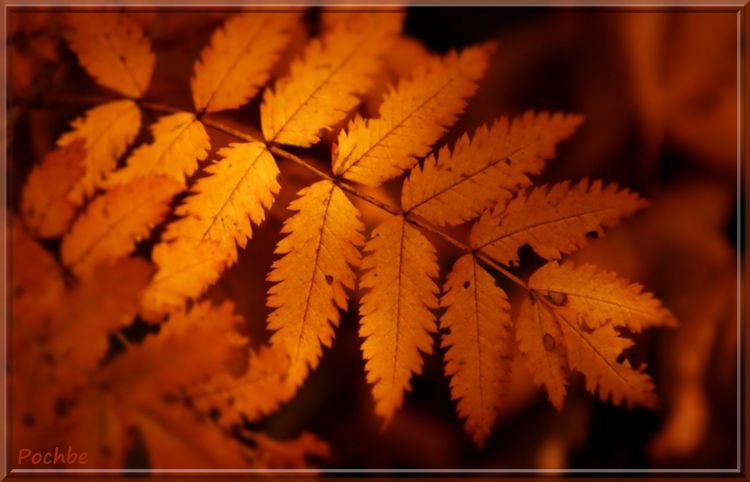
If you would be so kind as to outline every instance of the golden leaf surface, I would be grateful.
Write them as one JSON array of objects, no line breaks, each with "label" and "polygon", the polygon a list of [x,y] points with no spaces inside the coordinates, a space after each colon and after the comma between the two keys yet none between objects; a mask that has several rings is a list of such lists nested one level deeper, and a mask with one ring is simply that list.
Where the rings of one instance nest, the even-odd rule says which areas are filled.
[{"label": "golden leaf surface", "polygon": [[[248,341],[237,332],[243,320],[235,312],[234,304],[228,300],[217,304],[207,301],[198,302],[188,308],[171,312],[169,318],[163,323],[157,336],[146,339],[141,345],[129,351],[110,365],[105,375],[109,378],[123,380],[122,390],[138,389],[128,397],[149,401],[160,400],[163,394],[190,388],[196,384],[204,383],[215,373],[227,369],[233,358]],[[192,367],[188,371],[183,367]]]},{"label": "golden leaf surface", "polygon": [[521,193],[506,205],[501,204],[484,213],[471,230],[471,245],[503,264],[514,264],[518,262],[518,249],[528,243],[540,257],[550,260],[558,259],[564,254],[569,254],[588,244],[588,234],[602,234],[604,228],[612,227],[648,204],[639,196],[625,189],[621,190],[614,183],[605,187],[599,180],[590,183],[585,179],[572,187],[569,182],[535,188],[526,193]]},{"label": "golden leaf surface", "polygon": [[65,147],[50,151],[39,164],[34,167],[28,177],[23,189],[21,199],[21,210],[26,226],[32,230],[39,236],[45,238],[58,237],[66,231],[75,214],[76,206],[67,197],[75,184],[80,180],[84,173],[83,161],[86,155],[83,140],[78,140]]},{"label": "golden leaf surface", "polygon": [[256,421],[276,410],[280,404],[290,399],[295,394],[295,388],[286,383],[286,378],[289,368],[289,358],[286,352],[264,344],[259,350],[251,351],[246,372],[241,376],[235,377],[228,373],[219,373],[206,384],[191,391],[191,398],[196,405],[203,410],[219,408],[222,423],[229,424],[242,421],[244,418],[251,422]]},{"label": "golden leaf surface", "polygon": [[62,241],[61,254],[63,264],[79,276],[84,276],[98,263],[105,260],[112,261],[127,255],[135,249],[135,244],[148,235],[152,227],[162,221],[168,212],[171,199],[182,187],[165,176],[140,178],[124,185],[115,187],[92,201],[85,212],[80,215]]},{"label": "golden leaf surface", "polygon": [[541,172],[547,159],[554,157],[556,145],[570,136],[582,120],[582,116],[528,112],[511,120],[504,116],[494,122],[491,127],[481,126],[471,138],[466,133],[457,141],[452,151],[448,146],[441,147],[437,156],[431,154],[424,162],[423,166],[416,166],[405,181],[402,192],[402,206],[404,210],[414,213],[438,226],[459,224],[474,218],[484,210],[509,199],[518,188],[530,185],[529,175],[535,175]]},{"label": "golden leaf surface", "polygon": [[67,32],[66,38],[70,47],[76,54],[82,66],[99,84],[129,97],[140,98],[146,92],[154,69],[155,57],[150,44],[139,25],[126,15],[115,12],[99,13],[78,13],[66,15]]},{"label": "golden leaf surface", "polygon": [[339,310],[347,307],[347,289],[354,289],[355,274],[352,268],[358,266],[360,261],[359,247],[364,243],[359,212],[342,190],[329,181],[320,181],[300,191],[297,199],[290,204],[289,209],[296,212],[284,222],[282,233],[287,235],[276,246],[275,253],[283,256],[274,262],[267,279],[275,284],[269,290],[267,306],[274,309],[268,319],[268,329],[274,331],[270,342],[275,348],[288,354],[290,361],[287,383],[293,387],[300,386],[310,370],[318,366],[323,346],[329,347],[340,318]]},{"label": "golden leaf surface", "polygon": [[633,341],[620,335],[611,324],[603,325],[591,331],[580,324],[575,318],[579,315],[568,309],[560,309],[557,314],[566,347],[570,369],[584,374],[586,381],[586,389],[593,394],[597,394],[604,401],[611,399],[615,405],[639,405],[652,409],[656,409],[657,401],[654,384],[651,379],[644,371],[645,366],[635,370],[628,360],[618,361],[623,351],[633,346]]},{"label": "golden leaf surface", "polygon": [[106,176],[110,174],[116,167],[119,158],[133,141],[139,132],[141,123],[141,113],[136,103],[130,100],[122,100],[101,104],[85,112],[83,116],[76,119],[71,123],[72,130],[63,134],[56,143],[62,147],[67,146],[79,139],[84,139],[86,155],[84,160],[85,174],[80,183],[71,193],[71,199],[78,204],[82,202],[84,197],[90,196]]},{"label": "golden leaf surface", "polygon": [[636,334],[647,328],[661,326],[676,326],[676,321],[672,314],[649,292],[645,292],[643,286],[628,281],[611,272],[601,270],[591,265],[585,264],[576,266],[571,262],[560,264],[552,262],[547,264],[535,272],[529,280],[529,287],[545,295],[555,297],[563,305],[583,317],[587,325],[592,328],[597,328],[605,324],[610,324],[615,327],[624,327]]},{"label": "golden leaf surface", "polygon": [[483,76],[493,47],[486,45],[464,49],[460,54],[453,52],[417,67],[411,77],[401,81],[387,93],[379,110],[379,117],[374,119],[355,118],[346,129],[339,132],[337,148],[333,160],[333,170],[335,174],[356,182],[372,186],[376,186],[414,166],[420,158],[426,156],[433,145],[455,121],[466,105],[465,100],[475,93],[479,79]]},{"label": "golden leaf surface", "polygon": [[289,76],[277,81],[273,89],[266,90],[261,107],[261,121],[263,134],[267,141],[304,147],[310,146],[320,141],[320,131],[332,127],[343,120],[349,112],[357,106],[373,82],[373,78],[381,67],[381,61],[401,28],[402,14],[365,23],[361,29],[335,28],[324,33],[321,38],[312,40],[305,49],[302,58],[293,62]]},{"label": "golden leaf surface", "polygon": [[200,296],[208,287],[217,281],[223,271],[237,260],[237,245],[244,249],[252,235],[252,223],[259,225],[265,218],[265,211],[270,208],[280,187],[276,180],[279,170],[272,156],[264,144],[257,142],[230,145],[217,151],[221,159],[205,168],[207,176],[199,178],[192,188],[191,193],[175,211],[181,218],[168,225],[160,241],[153,250],[152,257],[158,267],[158,271],[142,300],[143,316],[153,322],[170,310],[182,305],[186,300]]},{"label": "golden leaf surface", "polygon": [[300,14],[291,12],[259,12],[241,13],[228,19],[223,26],[215,30],[208,46],[203,49],[200,59],[195,63],[191,86],[194,106],[197,112],[213,112],[240,107],[256,95],[259,89],[268,81],[271,71],[282,51],[291,39],[291,31],[298,23]]},{"label": "golden leaf surface", "polygon": [[544,385],[555,408],[561,409],[565,395],[565,375],[568,368],[583,374],[586,379],[586,389],[593,394],[597,394],[604,401],[611,399],[615,405],[639,405],[649,408],[655,408],[657,404],[654,384],[645,371],[645,366],[634,369],[622,353],[635,343],[618,332],[613,323],[607,322],[592,329],[586,319],[592,313],[578,312],[564,299],[553,292],[549,295],[536,294],[524,302],[517,324],[517,336],[522,353],[536,384]]},{"label": "golden leaf surface", "polygon": [[510,359],[512,348],[512,327],[509,304],[505,293],[496,283],[494,278],[483,269],[473,255],[464,255],[456,261],[446,280],[445,293],[441,299],[440,306],[447,309],[441,318],[441,327],[449,330],[442,338],[442,345],[448,348],[445,357],[445,374],[450,377],[451,398],[458,401],[458,414],[465,420],[465,427],[476,445],[481,448],[495,423],[510,374]]},{"label": "golden leaf surface", "polygon": [[126,161],[126,166],[113,173],[105,182],[106,188],[127,183],[137,178],[164,174],[184,185],[187,177],[193,174],[198,167],[198,161],[202,161],[207,157],[210,146],[209,137],[202,123],[192,114],[183,112],[161,117],[150,129],[154,140],[149,144],[143,145],[136,149]]},{"label": "golden leaf surface", "polygon": [[217,241],[205,241],[198,243],[188,240],[179,239],[157,244],[152,251],[152,259],[157,267],[157,271],[152,281],[144,293],[141,302],[141,317],[150,322],[159,322],[167,313],[183,306],[188,299],[196,299],[210,286],[217,281],[227,266],[226,252]]},{"label": "golden leaf surface", "polygon": [[205,170],[206,176],[198,179],[191,190],[191,194],[174,212],[182,218],[169,225],[163,239],[170,241],[178,239],[191,240],[195,242],[210,240],[218,242],[227,253],[228,261],[235,262],[237,255],[236,245],[244,248],[252,235],[252,223],[258,225],[265,219],[265,210],[269,210],[280,187],[276,179],[280,171],[271,154],[263,143],[257,142],[231,144],[219,150],[220,160],[208,166]]},{"label": "golden leaf surface", "polygon": [[360,311],[361,317],[359,335],[363,338],[362,351],[366,362],[367,382],[374,385],[372,389],[376,405],[376,413],[388,423],[403,402],[404,392],[410,389],[411,374],[420,374],[423,362],[421,353],[432,353],[432,333],[436,331],[435,315],[429,310],[438,307],[437,294],[439,290],[434,280],[439,274],[435,250],[423,234],[401,217],[394,217],[378,225],[366,245],[362,268],[365,272],[360,279],[360,287],[367,291],[361,298]]},{"label": "golden leaf surface", "polygon": [[569,372],[567,353],[561,329],[553,314],[538,301],[527,297],[521,305],[515,326],[516,337],[521,355],[529,374],[536,385],[544,387],[548,395],[549,400],[558,411],[562,410],[567,391],[566,389]]}]

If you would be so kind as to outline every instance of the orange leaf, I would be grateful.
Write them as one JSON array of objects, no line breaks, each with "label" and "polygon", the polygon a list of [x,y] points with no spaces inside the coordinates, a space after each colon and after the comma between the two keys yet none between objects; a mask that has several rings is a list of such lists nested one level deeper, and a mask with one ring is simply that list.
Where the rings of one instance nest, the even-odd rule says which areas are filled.
[{"label": "orange leaf", "polygon": [[566,394],[567,378],[569,374],[569,368],[566,349],[561,329],[553,314],[537,300],[533,298],[527,298],[522,302],[515,326],[516,336],[518,345],[529,374],[536,384],[544,387],[547,392],[550,401],[558,411],[562,410]]},{"label": "orange leaf", "polygon": [[71,192],[70,197],[76,204],[80,204],[84,198],[93,194],[95,189],[100,186],[104,177],[108,175],[116,168],[118,159],[133,141],[140,130],[141,120],[140,108],[131,100],[120,100],[99,105],[85,112],[83,116],[76,119],[71,123],[72,130],[62,135],[56,143],[60,146],[67,146],[80,139],[84,139],[86,156],[84,160],[85,174],[79,185]]},{"label": "orange leaf", "polygon": [[261,11],[244,13],[232,17],[213,33],[209,46],[203,49],[200,60],[196,61],[191,84],[194,106],[197,111],[213,112],[240,107],[256,95],[258,91],[268,79],[272,68],[291,37],[290,31],[297,25],[300,14],[296,12]]},{"label": "orange leaf", "polygon": [[263,133],[267,141],[306,147],[319,142],[321,130],[330,128],[344,119],[348,113],[360,103],[360,98],[372,85],[373,77],[381,68],[381,61],[401,27],[402,15],[367,22],[361,29],[336,28],[325,33],[320,39],[311,40],[301,58],[292,63],[289,76],[278,81],[273,88],[265,92],[261,109],[261,121]]},{"label": "orange leaf", "polygon": [[570,368],[584,374],[586,378],[586,389],[593,394],[597,394],[604,402],[611,398],[615,405],[639,405],[653,409],[657,406],[655,387],[650,377],[643,371],[645,367],[638,369],[632,368],[628,360],[618,361],[621,353],[635,344],[632,340],[622,337],[611,324],[604,325],[592,331],[585,329],[575,319],[576,314],[570,310],[566,309],[558,311],[558,317],[567,351]]},{"label": "orange leaf", "polygon": [[183,239],[198,242],[209,240],[218,242],[227,253],[227,260],[233,263],[237,256],[236,244],[244,248],[252,235],[252,223],[259,225],[265,218],[265,210],[269,210],[280,187],[276,180],[279,170],[272,156],[264,144],[259,142],[249,142],[232,144],[219,150],[218,154],[221,159],[207,167],[205,171],[208,176],[199,178],[191,190],[191,194],[175,211],[181,219],[169,225],[163,239],[168,241]]},{"label": "orange leaf", "polygon": [[115,12],[101,13],[77,12],[68,14],[65,18],[67,26],[66,38],[71,49],[76,53],[81,64],[95,80],[104,86],[131,97],[140,98],[146,91],[152,75],[155,62],[155,56],[149,43],[139,25],[126,15]]},{"label": "orange leaf", "polygon": [[540,173],[544,166],[544,161],[554,157],[556,144],[569,137],[582,120],[581,116],[527,112],[522,116],[510,120],[504,117],[494,122],[490,128],[480,127],[471,139],[465,133],[456,143],[452,152],[447,145],[441,148],[438,155],[429,155],[422,167],[416,166],[405,181],[402,192],[402,206],[406,211],[415,213],[436,225],[455,225],[472,219],[484,210],[502,201],[507,201],[518,188],[530,185],[528,175]]},{"label": "orange leaf", "polygon": [[26,225],[41,237],[49,238],[62,235],[68,227],[75,214],[75,206],[67,197],[74,185],[84,175],[83,161],[86,155],[83,140],[79,140],[70,144],[66,147],[51,151],[45,156],[41,164],[34,167],[27,180],[22,193],[21,209]]},{"label": "orange leaf", "polygon": [[175,213],[183,217],[168,225],[160,243],[155,246],[152,256],[159,269],[143,300],[143,315],[153,321],[169,310],[180,306],[188,299],[197,297],[216,281],[224,270],[237,260],[237,243],[243,249],[252,235],[252,223],[259,224],[265,219],[265,210],[270,208],[280,187],[276,180],[279,172],[274,160],[264,144],[257,142],[248,142],[223,148],[217,153],[223,158],[205,169],[208,176],[198,179],[192,189],[192,195],[186,198]]},{"label": "orange leaf", "polygon": [[564,254],[569,254],[588,244],[587,235],[603,233],[603,228],[612,227],[648,204],[639,196],[627,190],[619,190],[615,183],[604,187],[601,181],[588,182],[584,180],[571,187],[569,182],[535,188],[514,198],[507,206],[502,203],[484,214],[473,227],[471,234],[471,245],[503,264],[515,263],[519,260],[517,250],[527,243],[542,257],[549,260],[559,259]]},{"label": "orange leaf", "polygon": [[132,348],[108,365],[102,376],[119,382],[112,389],[114,395],[121,395],[127,399],[148,402],[160,400],[163,394],[175,393],[206,381],[214,374],[226,368],[239,348],[244,347],[247,340],[236,332],[243,319],[234,313],[234,304],[228,300],[214,306],[210,301],[203,301],[189,308],[172,312],[156,336],[147,339],[140,345]]},{"label": "orange leaf", "polygon": [[164,174],[184,185],[187,177],[193,174],[198,167],[198,162],[206,159],[210,145],[210,140],[203,124],[195,118],[193,114],[182,112],[162,117],[150,128],[153,138],[152,143],[141,146],[132,153],[126,162],[126,166],[110,175],[104,182],[105,188],[123,184],[142,177]]},{"label": "orange leaf", "polygon": [[100,261],[112,261],[125,256],[133,251],[137,242],[145,238],[153,227],[164,219],[168,212],[171,199],[180,190],[180,186],[171,179],[162,176],[141,178],[124,185],[116,187],[92,201],[85,212],[79,216],[62,242],[61,253],[63,264],[72,269],[78,276],[85,276]]},{"label": "orange leaf", "polygon": [[143,437],[152,467],[163,469],[241,469],[247,467],[249,462],[243,454],[242,446],[235,442],[229,433],[221,430],[205,417],[199,417],[182,404],[159,404],[134,407],[128,414],[134,425],[138,427],[140,433]]},{"label": "orange leaf", "polygon": [[9,298],[11,302],[13,326],[20,332],[38,336],[48,330],[49,319],[57,310],[65,292],[65,285],[62,270],[55,259],[28,231],[19,220],[13,219],[10,231],[10,245],[11,262],[8,267],[10,281],[7,287]]},{"label": "orange leaf", "polygon": [[446,292],[441,299],[441,307],[447,308],[441,319],[441,325],[450,331],[442,337],[443,346],[448,347],[445,357],[445,372],[451,379],[450,385],[452,398],[458,401],[458,414],[466,419],[465,427],[478,447],[482,447],[496,420],[509,377],[512,346],[510,307],[505,292],[496,285],[494,278],[483,269],[472,255],[465,255],[457,260],[447,278],[445,288]]},{"label": "orange leaf", "polygon": [[359,247],[363,243],[362,226],[357,209],[351,203],[342,190],[329,181],[320,181],[300,191],[297,199],[290,204],[289,209],[297,212],[285,221],[281,232],[288,235],[277,244],[275,253],[283,256],[274,262],[267,279],[275,284],[269,290],[267,306],[274,309],[268,319],[268,328],[274,332],[270,343],[277,349],[286,352],[291,359],[287,381],[293,387],[299,386],[305,379],[309,370],[317,367],[324,346],[330,346],[340,317],[339,309],[346,309],[348,296],[346,290],[354,288],[355,276],[352,266],[358,266],[360,259]]},{"label": "orange leaf", "polygon": [[157,272],[143,295],[141,302],[141,314],[147,321],[157,322],[169,312],[182,307],[188,299],[196,299],[210,286],[216,282],[227,266],[226,252],[216,241],[204,241],[199,243],[178,239],[171,242],[158,243],[152,251],[152,258],[157,267]]},{"label": "orange leaf", "polygon": [[190,469],[221,468],[225,463],[232,467],[246,466],[236,447],[226,445],[231,439],[221,433],[217,427],[200,421],[181,404],[165,402],[167,394],[173,400],[184,390],[196,384],[204,383],[209,376],[225,368],[228,362],[245,342],[235,331],[240,320],[233,312],[233,305],[229,302],[214,306],[207,302],[195,305],[191,310],[174,313],[156,336],[148,338],[140,345],[134,346],[100,370],[94,382],[83,392],[71,415],[74,431],[69,437],[78,446],[92,455],[92,465],[99,467],[122,467],[125,463],[128,433],[136,428],[145,441],[153,468],[166,468],[191,464]]},{"label": "orange leaf", "polygon": [[[572,304],[565,295],[553,291],[546,294],[538,292],[524,302],[517,324],[517,335],[520,347],[535,382],[545,386],[554,405],[561,410],[565,394],[565,374],[568,367],[583,374],[586,379],[586,389],[606,402],[609,398],[617,405],[625,404],[629,406],[637,404],[649,408],[655,408],[657,401],[654,384],[642,367],[634,369],[626,358],[622,360],[624,351],[633,346],[634,342],[617,332],[611,319],[599,324],[596,328],[586,319],[595,313],[591,311],[582,312],[576,311],[582,306]],[[550,263],[532,275],[533,285],[543,281],[550,272],[555,273],[556,263]],[[588,284],[596,283],[596,279],[589,279]],[[565,273],[570,268],[565,268],[559,273]],[[575,284],[576,280],[572,278],[571,283]]]},{"label": "orange leaf", "polygon": [[[97,266],[90,275],[66,294],[65,303],[66,309],[56,310],[50,336],[50,352],[60,370],[64,371],[68,383],[83,382],[107,351],[109,344],[108,336],[110,332],[127,325],[136,316],[139,297],[152,275],[152,267],[144,260],[136,258],[127,258],[113,264],[103,263]],[[85,339],[87,343],[80,343]]]},{"label": "orange leaf", "polygon": [[339,133],[337,151],[333,161],[333,170],[336,175],[367,185],[376,186],[414,166],[420,157],[427,155],[432,146],[456,120],[466,105],[465,99],[472,96],[477,88],[477,81],[482,77],[487,66],[488,57],[493,49],[491,45],[466,48],[459,55],[454,52],[418,67],[409,79],[400,81],[397,86],[387,93],[379,110],[380,118],[364,120],[358,117],[344,130]]},{"label": "orange leaf", "polygon": [[191,397],[195,404],[203,409],[218,408],[221,412],[221,420],[225,423],[241,422],[243,417],[250,421],[256,421],[277,409],[279,405],[292,397],[296,390],[285,382],[289,367],[289,358],[286,352],[266,345],[255,351],[251,351],[246,372],[241,377],[234,377],[227,373],[219,373],[206,384],[191,392]]},{"label": "orange leaf", "polygon": [[608,323],[615,327],[626,327],[632,332],[637,333],[646,328],[658,326],[676,326],[676,321],[671,313],[662,306],[661,302],[650,293],[644,291],[641,285],[629,282],[613,273],[601,270],[591,265],[574,266],[571,262],[563,264],[549,263],[534,273],[529,282],[529,286],[543,294],[556,297],[562,304],[583,317],[586,324],[592,328],[596,328]]},{"label": "orange leaf", "polygon": [[420,374],[423,363],[421,353],[432,353],[432,339],[430,334],[436,330],[435,316],[430,310],[438,307],[437,293],[439,289],[433,280],[438,277],[438,266],[434,247],[419,231],[401,217],[393,217],[376,228],[366,246],[362,267],[366,271],[359,284],[367,291],[362,297],[360,307],[361,321],[359,335],[363,338],[362,351],[366,361],[367,381],[374,385],[372,390],[376,405],[375,412],[389,422],[398,408],[402,405],[404,392],[409,389],[412,373]]}]

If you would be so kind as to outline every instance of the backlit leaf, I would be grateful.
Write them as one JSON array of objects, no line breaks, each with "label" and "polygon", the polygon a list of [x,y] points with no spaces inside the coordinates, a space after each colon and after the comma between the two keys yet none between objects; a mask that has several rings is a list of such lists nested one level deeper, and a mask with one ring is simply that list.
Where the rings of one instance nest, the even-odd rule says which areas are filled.
[{"label": "backlit leaf", "polygon": [[453,52],[418,67],[408,79],[402,80],[386,94],[379,111],[379,117],[374,119],[363,119],[358,117],[339,133],[337,147],[333,160],[333,170],[336,175],[367,185],[376,186],[414,166],[419,158],[426,156],[433,145],[455,121],[466,105],[466,99],[472,96],[477,88],[477,83],[484,73],[492,47],[487,45],[464,49],[460,54]]},{"label": "backlit leaf", "polygon": [[393,217],[376,228],[366,246],[362,267],[364,271],[359,286],[367,291],[361,298],[360,311],[361,320],[359,335],[363,338],[362,351],[366,361],[367,381],[371,384],[377,413],[388,423],[403,402],[404,392],[410,389],[411,374],[420,374],[423,364],[422,353],[432,353],[432,334],[436,329],[435,315],[429,310],[438,307],[437,294],[439,290],[434,280],[439,275],[435,249],[425,237],[402,217]]},{"label": "backlit leaf", "polygon": [[268,317],[268,328],[274,332],[270,342],[274,348],[286,352],[291,360],[287,380],[293,388],[302,383],[310,370],[317,366],[322,355],[322,348],[330,346],[340,318],[340,309],[347,309],[348,291],[354,287],[355,279],[353,268],[360,264],[359,246],[363,245],[362,226],[359,213],[340,188],[328,181],[320,181],[300,191],[297,198],[288,208],[296,213],[285,221],[281,232],[287,236],[277,243],[275,253],[283,256],[274,262],[267,279],[275,284],[269,290],[267,305],[275,310]]}]

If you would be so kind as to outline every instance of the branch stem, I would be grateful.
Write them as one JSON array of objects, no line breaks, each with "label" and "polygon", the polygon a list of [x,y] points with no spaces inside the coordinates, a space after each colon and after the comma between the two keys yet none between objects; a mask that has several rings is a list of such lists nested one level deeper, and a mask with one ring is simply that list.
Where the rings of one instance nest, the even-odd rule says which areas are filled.
[{"label": "branch stem", "polygon": [[[527,291],[532,291],[526,283],[486,254],[473,248],[450,235],[445,233],[426,221],[378,199],[366,193],[360,191],[354,186],[323,171],[311,163],[275,144],[270,144],[268,148],[270,152],[303,168],[318,177],[332,182],[344,191],[394,216],[403,216],[406,221],[438,237],[459,250],[473,255],[515,284]],[[208,116],[202,116],[201,121],[207,126],[242,141],[249,142],[265,142],[259,138],[218,121]],[[61,104],[77,103],[93,105],[111,101],[112,99],[90,96],[52,96],[42,99],[42,103]],[[145,110],[158,113],[171,114],[184,111],[172,106],[141,99],[131,99]]]}]

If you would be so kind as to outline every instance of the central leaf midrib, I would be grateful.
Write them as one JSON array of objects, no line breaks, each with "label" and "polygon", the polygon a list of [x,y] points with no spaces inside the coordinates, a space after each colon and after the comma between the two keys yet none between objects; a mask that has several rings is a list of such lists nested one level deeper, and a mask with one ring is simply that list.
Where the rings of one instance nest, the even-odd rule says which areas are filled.
[{"label": "central leaf midrib", "polygon": [[481,331],[479,317],[480,304],[478,298],[477,270],[476,259],[472,256],[473,295],[474,303],[474,311],[475,325],[477,336],[476,344],[477,348],[478,370],[479,374],[478,381],[478,388],[480,403],[480,416],[483,427],[485,424],[485,405],[483,381],[483,369],[481,343]]},{"label": "central leaf midrib", "polygon": [[396,310],[395,317],[396,322],[392,377],[391,378],[391,394],[395,393],[395,385],[399,348],[400,330],[401,318],[400,320],[401,302],[401,288],[403,260],[404,242],[406,225],[403,219],[400,220],[401,228],[399,243],[399,251],[397,271],[398,275],[397,280]]},{"label": "central leaf midrib", "polygon": [[134,75],[129,68],[127,64],[124,60],[124,55],[116,48],[109,35],[104,35],[105,40],[108,45],[114,54],[114,55],[118,62],[126,73],[135,87],[139,97],[144,94],[143,90]]},{"label": "central leaf midrib", "polygon": [[335,185],[331,183],[330,189],[328,195],[328,202],[325,207],[321,222],[314,260],[312,266],[312,275],[311,275],[306,296],[304,309],[296,344],[293,360],[296,362],[298,359],[302,336],[308,316],[311,294],[315,279],[316,273],[318,269],[318,264],[320,252],[322,248],[323,235],[328,214],[332,200],[332,195],[334,191]]},{"label": "central leaf midrib", "polygon": [[[200,123],[191,113],[191,117],[190,121],[185,123],[182,127],[175,135],[168,144],[150,165],[146,170],[145,175],[150,175],[156,170],[173,147],[182,136],[193,123],[196,122]],[[157,140],[155,137],[152,146],[156,146]],[[179,173],[184,177],[184,172],[181,168]]]},{"label": "central leaf midrib", "polygon": [[579,212],[569,215],[557,218],[548,219],[535,223],[529,224],[511,231],[506,232],[499,236],[492,238],[488,241],[477,246],[476,249],[482,249],[503,239],[507,238],[524,231],[528,231],[545,225],[557,223],[570,219],[591,215],[610,210],[619,208],[615,206],[610,206],[604,208],[596,209],[583,212]]},{"label": "central leaf midrib", "polygon": [[626,379],[610,362],[589,339],[582,334],[568,319],[556,310],[557,317],[565,322],[568,326],[591,350],[616,376],[618,378],[626,385],[631,388],[636,392],[640,391]]},{"label": "central leaf midrib", "polygon": [[[474,172],[468,173],[466,177],[460,176],[460,179],[449,184],[449,185],[434,192],[420,201],[408,208],[409,211],[414,211],[424,204],[429,202],[445,193],[470,180],[489,169],[494,167],[515,155],[519,152],[529,147],[531,145],[526,145],[520,147],[513,151],[497,158],[497,160],[491,162]],[[521,172],[524,174],[527,172],[522,170]],[[438,161],[436,157],[436,166]]]},{"label": "central leaf midrib", "polygon": [[[568,296],[581,298],[595,302],[609,305],[613,306],[635,313],[639,314],[647,318],[656,319],[659,318],[650,314],[650,312],[617,303],[617,302],[609,300],[597,298],[579,293],[575,292],[560,291],[552,289],[548,289],[548,291],[557,292]],[[544,287],[539,289],[545,289]]]}]

